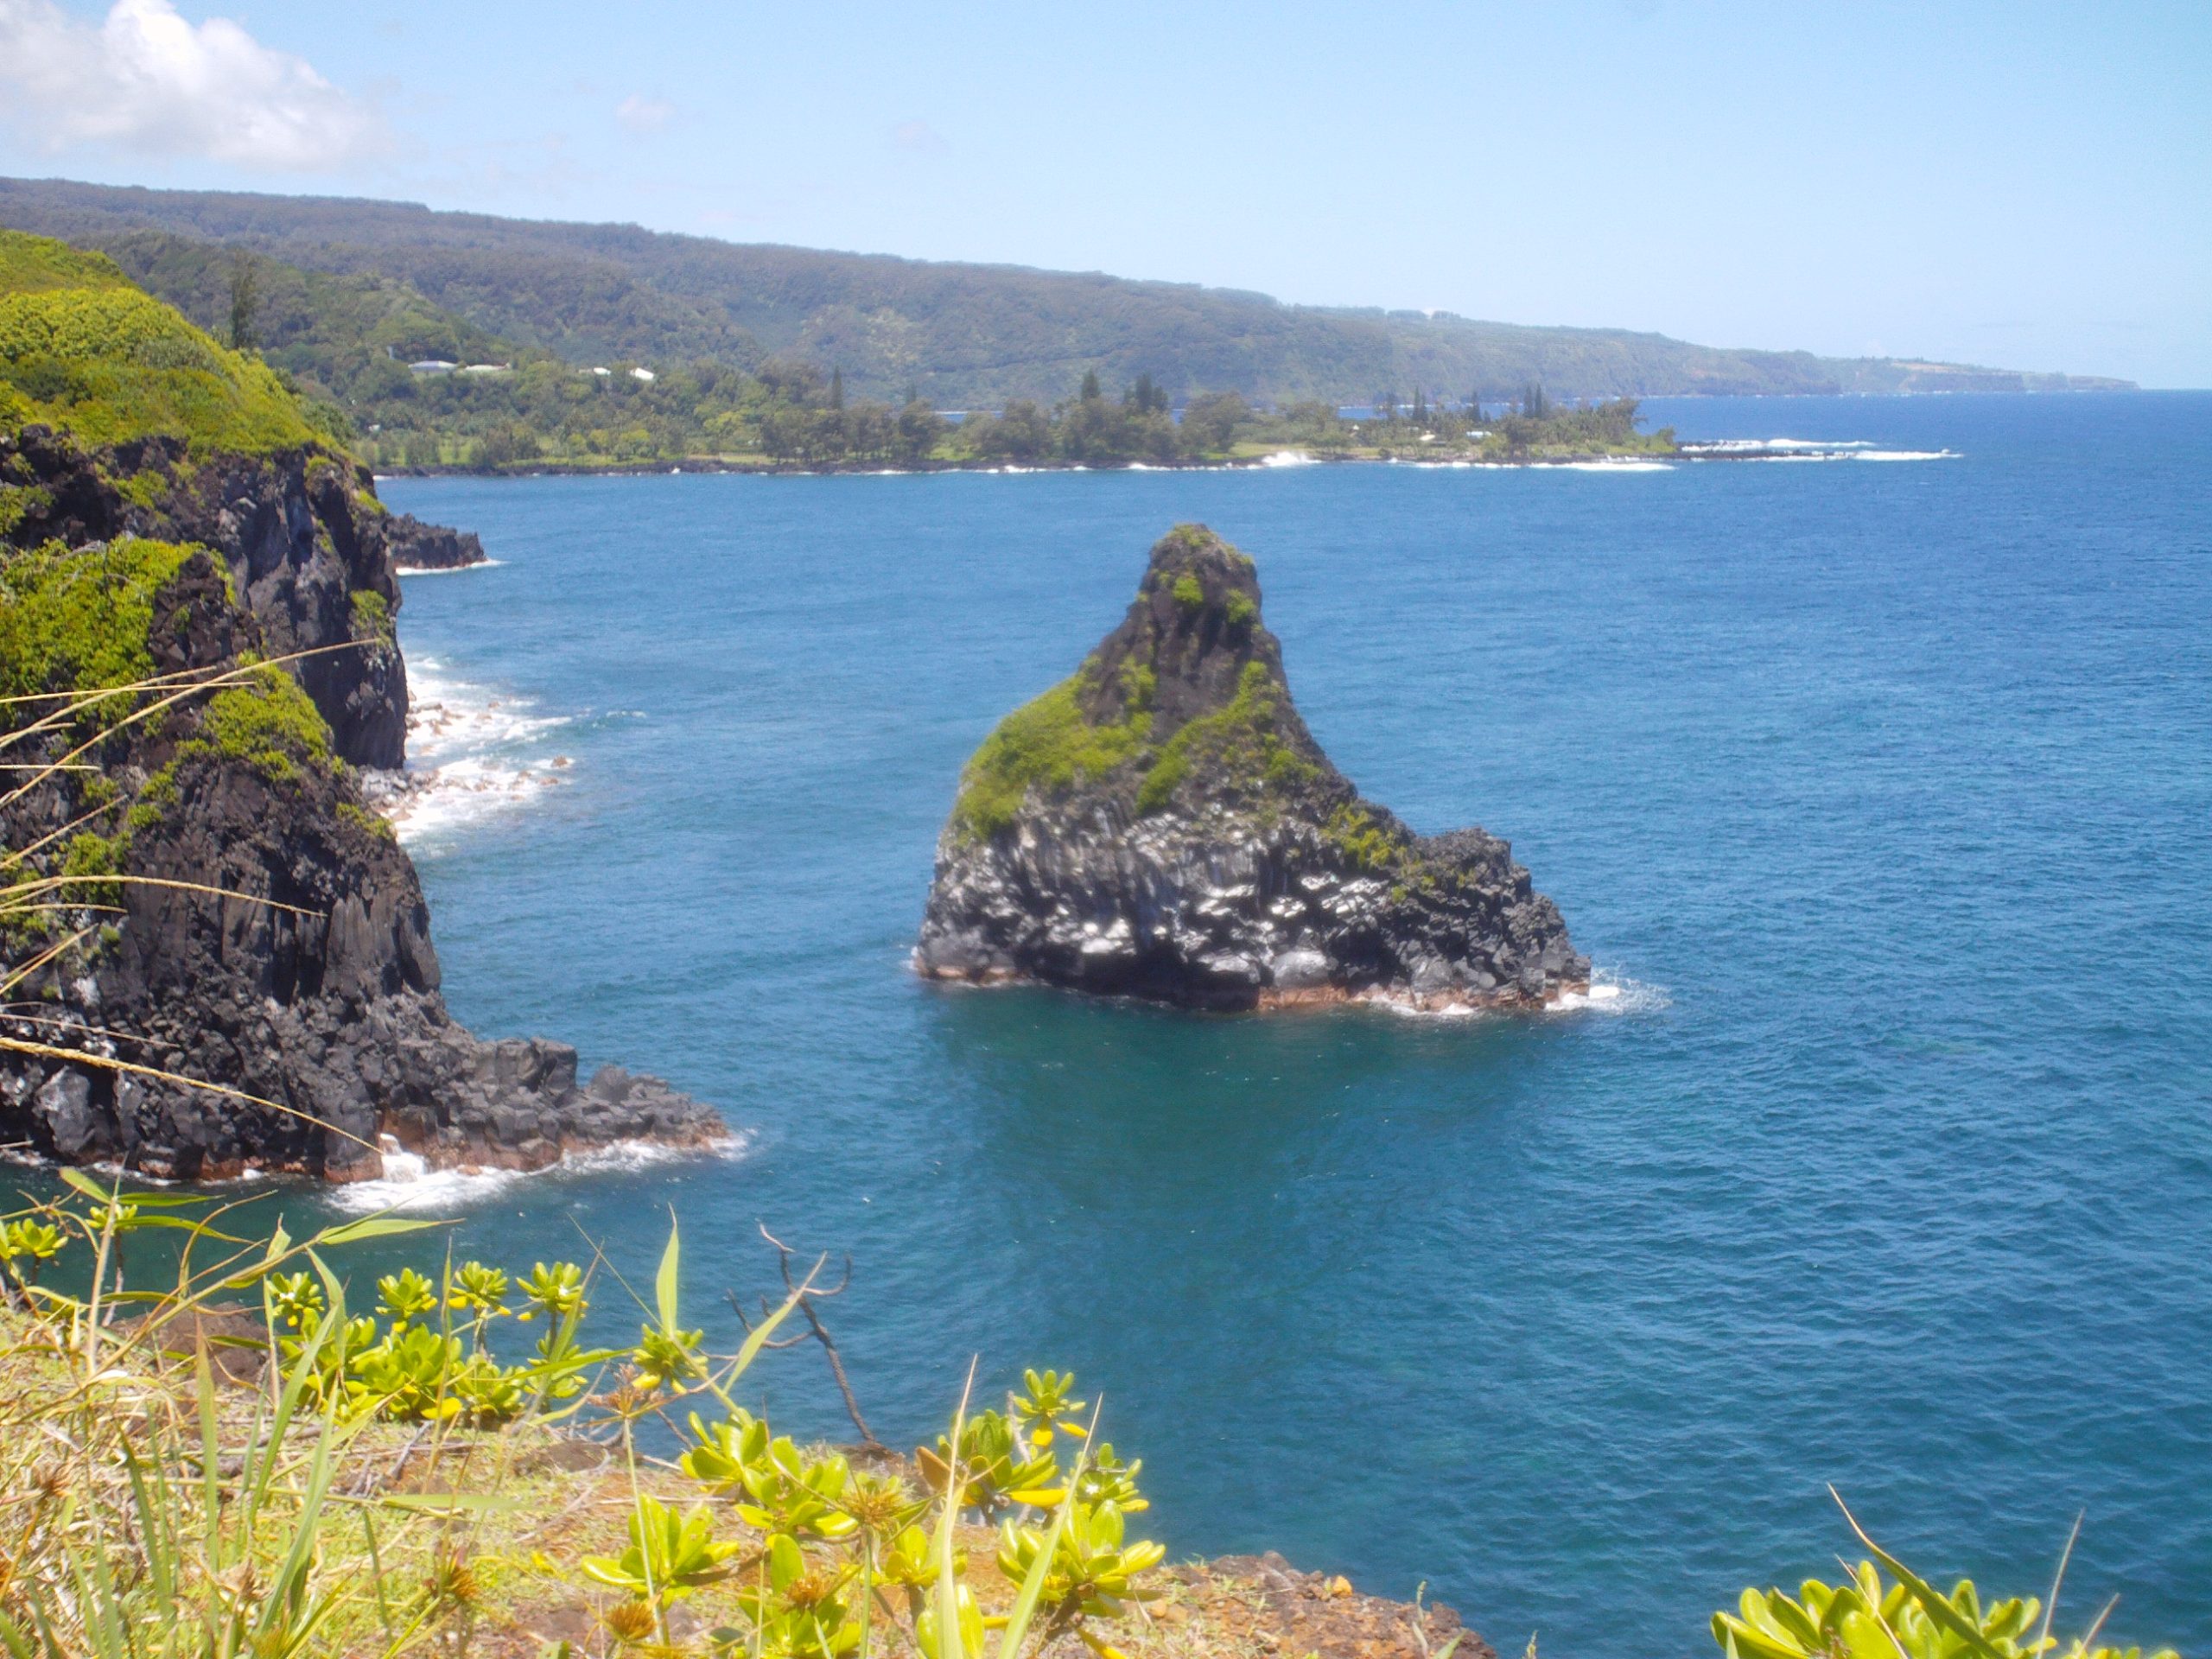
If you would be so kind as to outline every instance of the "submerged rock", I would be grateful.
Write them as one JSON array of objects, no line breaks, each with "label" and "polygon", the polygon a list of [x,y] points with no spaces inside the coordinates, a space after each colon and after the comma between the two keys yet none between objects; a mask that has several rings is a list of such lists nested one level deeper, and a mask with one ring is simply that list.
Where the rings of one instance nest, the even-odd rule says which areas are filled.
[{"label": "submerged rock", "polygon": [[1182,525],[1159,542],[1129,612],[1071,677],[1006,717],[970,760],[944,833],[914,963],[925,976],[982,982],[1026,980],[1198,1007],[1231,1009],[1379,996],[1416,1007],[1538,1007],[1588,984],[1589,961],[1574,951],[1558,909],[1510,857],[1509,843],[1475,827],[1425,838],[1357,792],[1307,733],[1287,689],[1278,641],[1262,624],[1254,563],[1200,525]]}]

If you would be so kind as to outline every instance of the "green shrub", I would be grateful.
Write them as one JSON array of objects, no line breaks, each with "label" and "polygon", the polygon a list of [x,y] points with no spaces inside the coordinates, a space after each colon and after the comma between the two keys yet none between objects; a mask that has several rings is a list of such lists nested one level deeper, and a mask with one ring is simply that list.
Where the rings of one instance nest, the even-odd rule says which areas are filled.
[{"label": "green shrub", "polygon": [[1204,588],[1194,574],[1185,572],[1176,580],[1172,591],[1176,603],[1187,611],[1195,611],[1203,607],[1205,601]]},{"label": "green shrub", "polygon": [[382,594],[372,589],[355,589],[350,596],[353,634],[356,639],[371,639],[390,641],[396,636],[390,605]]},{"label": "green shrub", "polygon": [[[2140,1649],[2093,1645],[2102,1618],[2087,1636],[2063,1646],[2051,1634],[2042,1601],[2018,1597],[1985,1604],[1972,1580],[1960,1580],[1948,1596],[1865,1537],[1859,1535],[1879,1560],[1862,1560],[1841,1585],[1808,1579],[1794,1599],[1779,1589],[1744,1591],[1736,1612],[1715,1612],[1711,1630],[1727,1659],[2037,1659],[2063,1651],[2063,1659],[2141,1659]],[[2171,1649],[2162,1649],[2151,1659],[2177,1659]]]},{"label": "green shrub", "polygon": [[1032,788],[1049,793],[1068,790],[1081,780],[1101,778],[1140,753],[1151,727],[1152,715],[1147,707],[1154,683],[1147,669],[1124,677],[1125,715],[1120,722],[1095,726],[1085,721],[1079,704],[1096,667],[1087,663],[1084,670],[1006,716],[968,762],[952,820],[963,835],[984,840],[1011,825]]},{"label": "green shrub", "polygon": [[[82,687],[129,686],[150,676],[154,665],[148,645],[155,598],[197,549],[125,537],[103,546],[73,552],[58,542],[16,555],[0,566],[0,695],[29,696]],[[122,692],[118,707],[127,709],[133,699]]]},{"label": "green shrub", "polygon": [[271,781],[291,781],[298,777],[300,766],[327,766],[331,759],[331,732],[318,710],[300,686],[279,667],[264,664],[253,671],[247,683],[227,687],[209,696],[204,709],[201,737],[187,747],[245,761]]},{"label": "green shrub", "polygon": [[[1394,867],[1407,849],[1402,838],[1394,835],[1363,805],[1347,803],[1334,810],[1323,832],[1356,868],[1378,873]],[[1392,896],[1402,897],[1402,888]]]},{"label": "green shrub", "polygon": [[225,449],[258,454],[327,442],[334,435],[307,411],[268,365],[219,346],[172,308],[136,289],[111,261],[42,238],[0,230],[0,385],[10,392],[0,415],[10,425],[42,420],[97,446],[156,435],[184,437],[196,454]]}]

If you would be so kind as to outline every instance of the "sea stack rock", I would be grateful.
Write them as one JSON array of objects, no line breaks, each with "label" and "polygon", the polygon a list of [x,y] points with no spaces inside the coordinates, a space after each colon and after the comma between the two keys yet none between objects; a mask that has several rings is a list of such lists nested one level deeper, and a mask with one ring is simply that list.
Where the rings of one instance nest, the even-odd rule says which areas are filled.
[{"label": "sea stack rock", "polygon": [[1376,998],[1418,1007],[1539,1007],[1588,985],[1589,961],[1573,950],[1559,910],[1510,857],[1509,843],[1474,827],[1426,838],[1360,794],[1321,752],[1292,703],[1277,639],[1263,625],[1254,561],[1200,525],[1180,525],[1157,543],[1130,610],[1068,679],[1006,717],[969,761],[944,830],[914,963],[925,976],[984,983],[1021,980],[1216,1010]]}]

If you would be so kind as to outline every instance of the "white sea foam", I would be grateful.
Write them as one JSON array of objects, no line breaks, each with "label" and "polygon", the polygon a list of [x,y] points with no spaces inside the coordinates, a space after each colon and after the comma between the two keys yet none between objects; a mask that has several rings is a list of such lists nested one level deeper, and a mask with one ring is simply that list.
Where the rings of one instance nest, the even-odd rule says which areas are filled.
[{"label": "white sea foam", "polygon": [[403,576],[431,576],[456,575],[505,565],[505,561],[494,558],[487,558],[468,564],[448,567],[424,567],[395,566],[395,574]]},{"label": "white sea foam", "polygon": [[1729,439],[1687,441],[1681,447],[1691,454],[1754,454],[1802,452],[1825,453],[1872,448],[1872,441],[1821,441],[1779,437],[1764,439]]},{"label": "white sea foam", "polygon": [[1669,464],[1662,461],[1622,458],[1556,463],[1560,469],[1580,472],[1623,474],[1666,472],[1674,470]]},{"label": "white sea foam", "polygon": [[366,772],[362,781],[372,803],[391,822],[404,843],[413,844],[543,798],[573,762],[565,755],[545,756],[537,751],[544,736],[571,723],[571,717],[542,715],[532,699],[497,695],[488,689],[446,676],[435,660],[419,657],[410,664],[409,766],[405,772]]},{"label": "white sea foam", "polygon": [[1958,458],[1958,453],[1948,450],[1924,451],[1880,448],[1871,440],[1833,441],[1779,438],[1700,440],[1685,442],[1681,447],[1686,456],[1769,462],[1864,461],[1923,461]]},{"label": "white sea foam", "polygon": [[1595,973],[1586,992],[1569,992],[1548,1003],[1545,1013],[1560,1014],[1591,1012],[1611,1014],[1642,1014],[1667,1007],[1672,1001],[1663,988],[1636,981],[1612,977],[1601,971]]},{"label": "white sea foam", "polygon": [[1376,1008],[1395,1016],[1424,1020],[1459,1020],[1497,1016],[1497,1010],[1463,1004],[1452,1004],[1422,1007],[1390,996],[1376,995],[1355,998],[1358,1004]]},{"label": "white sea foam", "polygon": [[[1666,1007],[1671,1000],[1662,988],[1638,982],[1611,977],[1599,970],[1586,991],[1564,993],[1545,1004],[1541,1014],[1550,1015],[1592,1012],[1608,1014],[1639,1014]],[[1426,1020],[1462,1020],[1474,1019],[1521,1017],[1520,1011],[1446,1002],[1423,1007],[1383,991],[1372,991],[1353,998],[1355,1003],[1406,1018]]]},{"label": "white sea foam", "polygon": [[382,1136],[385,1173],[381,1178],[334,1187],[328,1191],[334,1207],[344,1212],[358,1214],[391,1211],[448,1211],[477,1204],[508,1187],[526,1180],[556,1180],[610,1173],[628,1173],[689,1159],[717,1158],[735,1163],[749,1151],[750,1138],[740,1133],[709,1148],[632,1141],[569,1155],[559,1162],[536,1171],[467,1167],[432,1169],[420,1155],[403,1151],[390,1136]]},{"label": "white sea foam", "polygon": [[1281,450],[1271,453],[1262,458],[1260,465],[1265,467],[1275,468],[1301,467],[1320,464],[1310,454],[1300,450]]}]

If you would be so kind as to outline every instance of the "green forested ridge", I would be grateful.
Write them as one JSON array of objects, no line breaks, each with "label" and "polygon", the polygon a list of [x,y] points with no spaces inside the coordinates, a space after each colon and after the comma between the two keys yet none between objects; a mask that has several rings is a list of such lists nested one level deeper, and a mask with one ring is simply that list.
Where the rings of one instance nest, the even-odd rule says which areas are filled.
[{"label": "green forested ridge", "polygon": [[102,246],[149,229],[255,250],[317,273],[397,281],[476,329],[579,365],[701,361],[748,370],[775,355],[841,368],[853,395],[899,400],[910,387],[937,408],[989,407],[1066,397],[1087,370],[1119,386],[1147,373],[1178,403],[1199,391],[1230,390],[1262,403],[1367,404],[1382,387],[1504,400],[1534,380],[1565,399],[1713,392],[1821,392],[2119,384],[1887,359],[1827,359],[1807,353],[1721,350],[1624,330],[1532,327],[1422,314],[1288,307],[1258,295],[1109,276],[732,244],[635,228],[512,220],[388,202],[96,187],[59,181],[0,181],[0,222]]},{"label": "green forested ridge", "polygon": [[[479,330],[393,278],[314,273],[263,255],[159,232],[132,232],[109,244],[113,258],[20,233],[0,232],[0,318],[13,290],[40,323],[39,352],[0,361],[0,391],[16,383],[32,401],[15,416],[69,424],[99,442],[163,429],[195,437],[245,429],[202,408],[223,375],[270,396],[256,419],[295,442],[308,417],[288,393],[296,389],[320,429],[344,433],[362,459],[381,467],[508,468],[645,465],[685,460],[745,466],[1112,465],[1248,460],[1281,447],[1348,455],[1533,459],[1672,450],[1669,436],[1637,434],[1633,402],[1545,411],[1540,388],[1524,388],[1517,407],[1478,437],[1475,413],[1377,394],[1384,412],[1353,423],[1319,401],[1262,411],[1231,391],[1196,396],[1176,419],[1166,387],[1145,372],[1110,397],[1095,371],[1050,408],[1025,398],[953,427],[911,393],[900,407],[847,394],[842,372],[772,358],[748,370],[706,359],[652,371],[626,363],[584,368]],[[205,395],[188,407],[138,407],[176,377],[150,376],[137,341],[159,340],[163,361],[207,372],[187,378]],[[463,365],[458,372],[422,374],[408,365],[425,355]],[[66,375],[48,361],[66,334],[73,367]],[[232,448],[271,447],[249,430]],[[125,270],[155,291],[151,299],[130,286]],[[207,331],[225,334],[241,350],[219,347]]]}]

